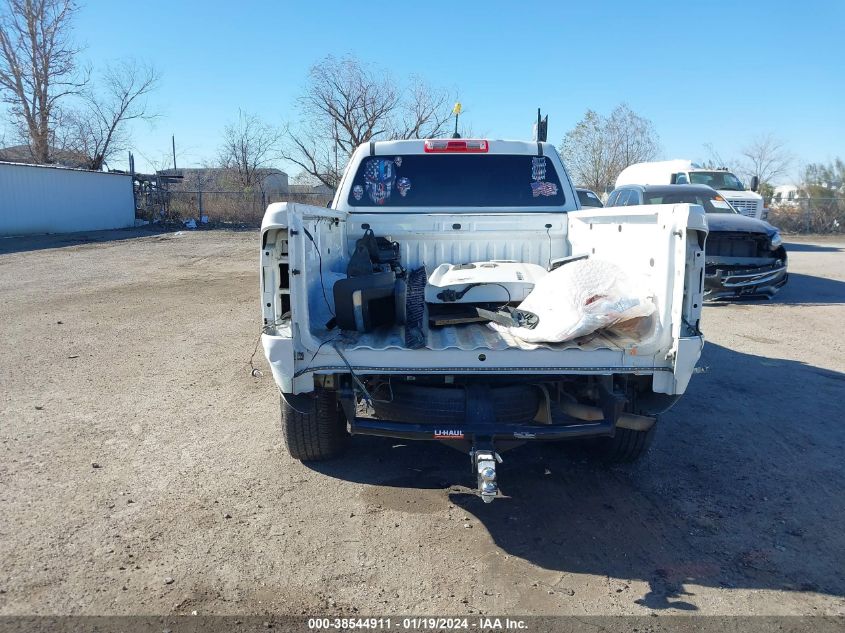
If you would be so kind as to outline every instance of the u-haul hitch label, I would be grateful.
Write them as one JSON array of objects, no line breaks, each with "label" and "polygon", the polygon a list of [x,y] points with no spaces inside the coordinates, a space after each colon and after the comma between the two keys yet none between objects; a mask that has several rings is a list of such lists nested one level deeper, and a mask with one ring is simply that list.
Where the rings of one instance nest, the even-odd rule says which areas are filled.
[{"label": "u-haul hitch label", "polygon": [[434,439],[463,439],[464,435],[463,431],[459,429],[435,429],[433,435]]}]

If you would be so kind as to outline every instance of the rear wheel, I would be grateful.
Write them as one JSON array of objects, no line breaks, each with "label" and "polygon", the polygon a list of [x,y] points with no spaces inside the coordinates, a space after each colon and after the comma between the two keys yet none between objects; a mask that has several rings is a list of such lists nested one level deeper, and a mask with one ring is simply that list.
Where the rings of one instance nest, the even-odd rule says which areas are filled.
[{"label": "rear wheel", "polygon": [[302,461],[318,461],[330,459],[339,456],[345,450],[348,439],[345,419],[334,393],[317,390],[313,395],[301,396],[281,395],[281,419],[282,431],[286,446],[291,456]]},{"label": "rear wheel", "polygon": [[610,438],[600,438],[591,443],[589,450],[593,457],[609,463],[628,463],[637,461],[646,454],[653,440],[657,426],[656,422],[648,431],[638,431],[630,429],[620,428],[616,429],[614,437]]}]

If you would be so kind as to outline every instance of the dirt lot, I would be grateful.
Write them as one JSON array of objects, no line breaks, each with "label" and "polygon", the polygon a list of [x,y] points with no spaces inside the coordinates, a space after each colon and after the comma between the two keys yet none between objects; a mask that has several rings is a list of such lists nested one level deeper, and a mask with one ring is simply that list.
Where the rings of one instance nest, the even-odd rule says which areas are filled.
[{"label": "dirt lot", "polygon": [[708,340],[703,362],[711,372],[695,376],[686,398],[663,418],[653,450],[641,464],[602,469],[554,446],[527,447],[508,453],[499,475],[506,498],[486,507],[466,491],[471,482],[468,457],[440,446],[356,438],[347,457],[323,466],[309,468],[287,457],[278,431],[278,399],[270,374],[254,379],[247,368],[259,328],[256,233],[207,232],[153,235],[131,232],[98,236],[101,241],[75,244],[68,238],[0,241],[0,442],[0,614],[300,613],[529,614],[629,614],[666,613],[845,614],[845,431],[840,410],[845,399],[845,239],[804,241],[790,245],[791,282],[774,302],[706,307],[703,324]]}]

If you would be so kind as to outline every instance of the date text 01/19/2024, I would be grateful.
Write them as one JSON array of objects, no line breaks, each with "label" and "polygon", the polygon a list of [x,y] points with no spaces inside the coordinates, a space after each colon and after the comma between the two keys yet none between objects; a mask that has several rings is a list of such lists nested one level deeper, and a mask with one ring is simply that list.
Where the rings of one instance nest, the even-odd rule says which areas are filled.
[{"label": "date text 01/19/2024", "polygon": [[527,630],[527,624],[524,620],[507,618],[487,617],[481,617],[474,619],[467,618],[427,617],[408,617],[399,619],[387,617],[357,618],[323,618],[308,618],[308,629],[313,630],[402,630],[406,631],[435,629],[440,630],[466,630],[487,631],[510,630]]}]

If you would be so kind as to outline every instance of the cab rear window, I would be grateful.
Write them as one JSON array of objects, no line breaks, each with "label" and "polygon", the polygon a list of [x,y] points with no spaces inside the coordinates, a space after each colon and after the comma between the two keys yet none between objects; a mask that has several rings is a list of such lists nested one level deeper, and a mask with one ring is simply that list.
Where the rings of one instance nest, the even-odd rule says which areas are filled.
[{"label": "cab rear window", "polygon": [[407,155],[368,157],[362,161],[354,178],[348,198],[349,205],[359,207],[539,207],[563,205],[566,201],[557,172],[551,160],[543,156],[492,154],[417,154]]}]

